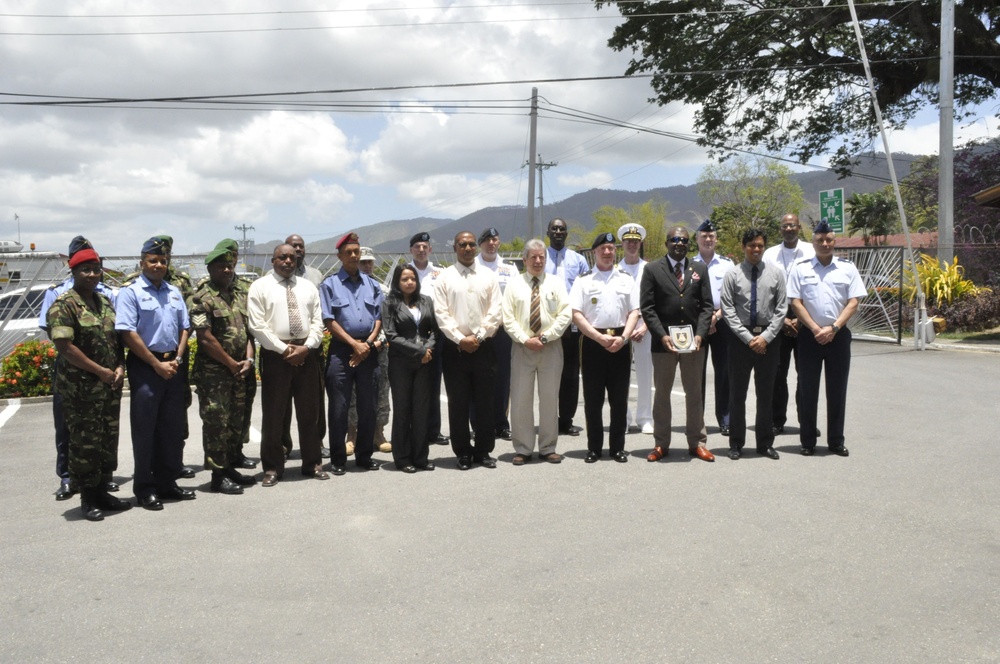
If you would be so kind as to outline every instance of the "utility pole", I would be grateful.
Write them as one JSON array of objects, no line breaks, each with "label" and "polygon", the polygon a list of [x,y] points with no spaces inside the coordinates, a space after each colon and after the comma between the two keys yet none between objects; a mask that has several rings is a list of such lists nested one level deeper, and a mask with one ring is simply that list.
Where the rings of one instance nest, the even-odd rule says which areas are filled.
[{"label": "utility pole", "polygon": [[954,111],[953,107],[954,67],[954,45],[955,13],[954,0],[942,0],[941,7],[940,51],[941,55],[939,93],[939,170],[938,259],[951,263],[954,257],[954,202],[953,163],[954,159],[953,134]]},{"label": "utility pole", "polygon": [[534,196],[536,164],[535,160],[537,140],[537,88],[532,88],[530,119],[529,146],[529,169],[528,192],[528,239],[535,236],[534,230],[535,224]]},{"label": "utility pole", "polygon": [[242,241],[240,242],[241,254],[248,254],[252,252],[254,246],[254,242],[252,238],[247,239],[247,232],[255,230],[254,226],[248,226],[244,223],[243,225],[233,227],[238,231],[242,232]]},{"label": "utility pole", "polygon": [[[536,167],[538,171],[539,203],[539,212],[540,214],[544,206],[543,183],[543,171],[558,165],[558,162],[543,162],[540,153],[537,160]],[[530,237],[534,237],[533,233]]]}]

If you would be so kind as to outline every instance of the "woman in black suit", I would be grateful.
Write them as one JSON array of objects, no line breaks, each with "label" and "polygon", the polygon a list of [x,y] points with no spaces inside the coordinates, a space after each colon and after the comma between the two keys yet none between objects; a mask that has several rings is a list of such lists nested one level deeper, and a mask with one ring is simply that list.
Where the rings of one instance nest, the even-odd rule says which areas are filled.
[{"label": "woman in black suit", "polygon": [[420,294],[420,285],[416,270],[412,265],[396,266],[391,282],[390,292],[383,305],[382,324],[389,346],[389,382],[392,398],[392,454],[397,469],[407,473],[414,473],[418,470],[434,470],[434,464],[428,460],[427,423],[430,411],[430,392],[433,369],[431,362],[435,339],[436,324],[432,299]]}]

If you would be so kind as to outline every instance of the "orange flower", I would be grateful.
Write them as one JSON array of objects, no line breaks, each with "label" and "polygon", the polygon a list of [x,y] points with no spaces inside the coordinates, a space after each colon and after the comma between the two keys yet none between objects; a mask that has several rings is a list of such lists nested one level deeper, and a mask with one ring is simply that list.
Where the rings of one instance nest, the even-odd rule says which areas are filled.
[{"label": "orange flower", "polygon": [[15,372],[15,377],[20,378],[22,376],[21,372]]},{"label": "orange flower", "polygon": [[15,385],[17,384],[17,380],[15,379],[10,379],[10,384]]}]

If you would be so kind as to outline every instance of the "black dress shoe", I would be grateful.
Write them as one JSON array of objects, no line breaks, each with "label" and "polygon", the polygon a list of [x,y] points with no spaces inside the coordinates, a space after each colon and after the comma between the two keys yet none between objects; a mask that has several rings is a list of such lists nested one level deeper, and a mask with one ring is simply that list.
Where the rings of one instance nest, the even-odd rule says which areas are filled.
[{"label": "black dress shoe", "polygon": [[802,446],[799,453],[803,456],[813,456],[815,453],[815,449],[811,447],[806,447]]},{"label": "black dress shoe", "polygon": [[784,433],[784,426],[782,425],[776,425],[772,426],[772,433],[775,435],[780,435]]},{"label": "black dress shoe", "polygon": [[256,478],[251,476],[239,473],[233,466],[222,471],[223,475],[236,485],[243,486],[251,486],[256,484]]},{"label": "black dress shoe", "polygon": [[228,495],[242,495],[244,491],[242,487],[221,474],[217,475],[214,472],[210,488],[212,492],[220,493]]},{"label": "black dress shoe", "polygon": [[61,483],[55,494],[55,499],[58,501],[63,501],[69,499],[77,493],[68,481],[63,483]]},{"label": "black dress shoe", "polygon": [[821,436],[821,432],[819,428],[816,428],[815,430],[815,434],[817,438]]},{"label": "black dress shoe", "polygon": [[331,473],[336,476],[342,476],[346,474],[346,468],[343,466],[331,465]]},{"label": "black dress shoe", "polygon": [[595,463],[600,459],[601,455],[600,453],[593,451],[588,451],[588,452],[585,458],[585,463]]},{"label": "black dress shoe", "polygon": [[196,473],[195,469],[189,466],[183,466],[180,473],[179,477],[186,479],[191,479],[195,477]]},{"label": "black dress shoe", "polygon": [[831,453],[843,457],[849,456],[849,450],[843,446],[836,447],[830,448]]},{"label": "black dress shoe", "polygon": [[772,446],[764,450],[759,450],[758,453],[771,459],[775,460],[779,460],[779,454]]},{"label": "black dress shoe", "polygon": [[485,468],[494,469],[496,468],[496,460],[488,455],[484,457],[474,461],[481,465]]},{"label": "black dress shoe", "polygon": [[741,458],[741,454],[740,450],[734,449],[730,449],[728,455],[730,459],[734,460],[738,460]]},{"label": "black dress shoe", "polygon": [[503,439],[508,441],[512,439],[512,434],[510,429],[501,429],[496,432],[496,437]]},{"label": "black dress shoe", "polygon": [[163,504],[154,493],[147,496],[143,497],[137,497],[137,504],[147,510],[154,511],[159,511],[163,509]]},{"label": "black dress shoe", "polygon": [[563,429],[559,429],[558,434],[560,435],[571,436],[575,437],[579,435],[579,429],[571,426],[571,427]]},{"label": "black dress shoe", "polygon": [[468,456],[463,456],[458,458],[457,463],[457,469],[464,471],[471,469],[472,465],[472,458]]},{"label": "black dress shoe", "polygon": [[399,468],[401,472],[409,474],[413,474],[417,472],[417,467],[412,464],[406,464]]},{"label": "black dress shoe", "polygon": [[439,434],[428,441],[429,444],[446,445],[451,441],[449,437]]},{"label": "black dress shoe", "polygon": [[435,464],[429,460],[425,465],[417,465],[416,468],[422,471],[433,471],[435,468]]},{"label": "black dress shoe", "polygon": [[329,448],[327,447],[322,447],[321,450],[321,457],[327,459],[331,458],[331,453]]},{"label": "black dress shoe", "polygon": [[160,492],[160,498],[165,499],[183,501],[190,500],[194,500],[196,496],[195,492],[189,489],[185,489],[177,486],[175,486]]},{"label": "black dress shoe", "polygon": [[626,463],[628,460],[628,456],[627,452],[623,451],[619,451],[611,454],[611,458],[615,461],[619,463]]},{"label": "black dress shoe", "polygon": [[101,488],[106,492],[112,493],[120,491],[119,485],[113,481],[109,480],[102,483]]},{"label": "black dress shoe", "polygon": [[724,437],[729,437],[730,433],[730,427],[727,425],[720,425],[720,435]]},{"label": "black dress shoe", "polygon": [[381,469],[381,464],[373,459],[369,459],[367,462],[357,461],[356,464],[359,469],[363,471],[375,471]]},{"label": "black dress shoe", "polygon": [[95,505],[90,504],[86,502],[81,502],[81,510],[86,520],[94,522],[103,521],[104,516],[100,509]]}]

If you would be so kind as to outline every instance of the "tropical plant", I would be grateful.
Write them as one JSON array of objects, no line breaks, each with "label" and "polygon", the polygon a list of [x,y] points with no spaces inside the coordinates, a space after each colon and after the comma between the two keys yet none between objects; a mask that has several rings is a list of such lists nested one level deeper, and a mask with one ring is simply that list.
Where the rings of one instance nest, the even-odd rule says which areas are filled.
[{"label": "tropical plant", "polygon": [[0,397],[9,397],[14,398],[50,395],[52,390],[51,376],[57,353],[52,343],[48,341],[31,340],[16,345],[13,350],[0,364]]},{"label": "tropical plant", "polygon": [[848,235],[852,236],[859,232],[861,233],[865,246],[886,244],[887,236],[899,230],[898,211],[894,197],[889,188],[878,191],[869,193],[854,193],[846,202],[847,211],[850,215],[850,221],[848,225]]},{"label": "tropical plant", "polygon": [[649,261],[656,260],[665,254],[666,231],[669,224],[667,218],[669,204],[661,199],[654,198],[643,203],[630,205],[627,209],[610,206],[603,206],[594,212],[595,227],[586,240],[587,248],[598,234],[609,232],[617,236],[618,229],[629,223],[641,225],[646,231],[646,237],[643,243],[643,257]]},{"label": "tropical plant", "polygon": [[[973,297],[985,292],[992,292],[989,288],[976,286],[972,281],[964,278],[965,270],[959,263],[956,256],[951,263],[940,261],[935,257],[927,254],[921,254],[917,266],[917,272],[921,287],[926,297],[928,306],[944,306],[967,297]],[[904,297],[911,302],[915,299],[916,291],[912,274],[912,268],[908,265],[905,272],[904,285]]]}]

